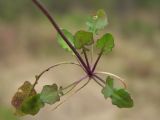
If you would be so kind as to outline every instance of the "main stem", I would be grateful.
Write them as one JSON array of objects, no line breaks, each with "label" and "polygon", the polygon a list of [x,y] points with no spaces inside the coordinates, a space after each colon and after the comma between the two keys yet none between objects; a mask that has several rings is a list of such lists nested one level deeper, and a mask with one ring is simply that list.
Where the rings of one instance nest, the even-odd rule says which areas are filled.
[{"label": "main stem", "polygon": [[35,5],[40,9],[49,20],[52,24],[56,30],[61,36],[67,44],[72,50],[75,54],[79,60],[86,70],[87,72],[87,74],[91,74],[90,70],[89,69],[85,63],[80,55],[74,47],[69,41],[64,34],[60,29],[60,28],[57,24],[54,19],[50,14],[46,8],[37,0],[32,0]]}]

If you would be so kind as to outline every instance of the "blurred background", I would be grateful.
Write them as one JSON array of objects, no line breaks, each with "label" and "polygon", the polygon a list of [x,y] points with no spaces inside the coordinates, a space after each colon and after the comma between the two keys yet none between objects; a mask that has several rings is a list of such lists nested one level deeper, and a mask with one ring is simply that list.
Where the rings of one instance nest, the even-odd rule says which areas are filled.
[{"label": "blurred background", "polygon": [[[128,85],[128,89],[132,95],[135,103],[134,107],[130,109],[119,109],[111,104],[110,100],[106,101],[101,93],[101,88],[93,82],[92,82],[80,92],[72,97],[64,104],[54,111],[51,111],[55,106],[48,106],[43,109],[34,117],[30,116],[22,118],[16,118],[13,114],[13,108],[10,103],[11,100],[18,87],[26,80],[33,83],[35,75],[39,73],[46,68],[60,61],[76,61],[73,57],[60,48],[55,39],[56,32],[44,15],[36,8],[30,0],[1,0],[0,3],[0,120],[82,120],[151,120],[159,120],[160,110],[160,30],[160,0],[42,0],[54,16],[60,26],[69,30],[73,33],[80,29],[86,29],[85,23],[87,19],[88,15],[93,15],[97,9],[104,9],[107,14],[109,23],[108,27],[102,32],[111,32],[114,36],[116,45],[113,52],[109,55],[103,57],[97,69],[114,73],[124,78]],[[61,85],[66,85],[77,79],[84,73],[76,67],[66,65],[50,72],[43,76],[36,89],[41,91],[43,84],[51,84],[55,82]]]}]

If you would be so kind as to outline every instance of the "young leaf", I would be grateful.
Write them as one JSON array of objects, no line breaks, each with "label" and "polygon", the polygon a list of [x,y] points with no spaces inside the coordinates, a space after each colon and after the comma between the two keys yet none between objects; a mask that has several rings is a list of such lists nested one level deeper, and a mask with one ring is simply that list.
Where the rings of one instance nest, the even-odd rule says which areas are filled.
[{"label": "young leaf", "polygon": [[113,36],[109,33],[107,33],[103,36],[101,37],[103,38],[98,39],[96,45],[96,47],[100,49],[103,53],[107,53],[111,52],[113,47],[114,47],[114,40]]},{"label": "young leaf", "polygon": [[128,108],[133,107],[133,101],[131,97],[128,92],[123,89],[117,89],[119,90],[114,89],[114,93],[111,95],[112,103],[112,104],[116,105],[120,108]]},{"label": "young leaf", "polygon": [[106,14],[104,10],[101,9],[97,11],[96,15],[89,18],[86,24],[88,27],[88,29],[89,31],[97,34],[98,31],[102,29],[104,29],[104,28],[108,23]]},{"label": "young leaf", "polygon": [[[63,39],[60,35],[61,34],[57,34],[56,38],[60,46],[67,51],[71,52],[72,50],[70,48]],[[66,29],[62,29],[62,31],[67,38],[71,43],[73,45],[74,38],[72,34],[68,31]]]},{"label": "young leaf", "polygon": [[33,115],[37,114],[42,107],[44,107],[44,103],[42,102],[40,98],[40,94],[36,94],[38,95],[31,96],[24,100],[23,104],[21,105],[21,109],[20,109],[23,113]]},{"label": "young leaf", "polygon": [[45,103],[49,104],[53,104],[58,101],[60,101],[59,91],[58,90],[58,86],[55,84],[51,85],[46,85],[44,86],[42,91],[40,95],[40,99]]},{"label": "young leaf", "polygon": [[133,107],[133,101],[131,97],[127,91],[124,90],[126,89],[118,89],[114,88],[113,83],[113,79],[110,77],[109,76],[106,80],[106,86],[102,89],[102,93],[106,99],[107,98],[110,97],[112,101],[112,104],[115,105],[120,108],[128,108]]},{"label": "young leaf", "polygon": [[77,32],[74,37],[75,41],[74,39],[74,46],[78,49],[85,48],[85,46],[90,45],[94,43],[93,37],[93,33],[81,30]]}]

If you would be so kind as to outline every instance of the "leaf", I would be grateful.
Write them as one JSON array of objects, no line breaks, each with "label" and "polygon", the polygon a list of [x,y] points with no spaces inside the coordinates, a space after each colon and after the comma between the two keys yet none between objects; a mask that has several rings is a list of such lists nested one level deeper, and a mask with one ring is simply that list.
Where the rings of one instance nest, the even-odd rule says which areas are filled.
[{"label": "leaf", "polygon": [[38,113],[41,108],[44,107],[44,103],[42,102],[40,98],[40,94],[36,94],[38,95],[31,96],[24,100],[24,101],[21,107],[21,111],[26,114],[34,115]]},{"label": "leaf", "polygon": [[129,93],[124,89],[118,89],[114,88],[113,83],[113,79],[109,76],[106,80],[106,86],[102,89],[102,93],[106,99],[109,97],[111,98],[113,106],[114,105],[115,105],[120,108],[128,108],[133,107],[133,101]]},{"label": "leaf", "polygon": [[83,48],[88,45],[90,45],[94,43],[93,38],[93,33],[81,30],[77,32],[74,37],[75,41],[74,39],[74,44],[75,48],[79,49]]},{"label": "leaf", "polygon": [[97,11],[97,18],[98,16],[97,21],[96,28],[99,30],[104,28],[108,23],[106,14],[104,10],[101,9]]},{"label": "leaf", "polygon": [[106,80],[106,85],[107,83],[109,87],[113,88],[114,83],[113,78],[112,79],[109,75]]},{"label": "leaf", "polygon": [[111,97],[112,100],[112,104],[116,105],[120,108],[128,108],[133,107],[133,101],[131,97],[128,92],[123,89],[120,89],[116,90],[115,88],[114,92]]},{"label": "leaf", "polygon": [[16,110],[15,114],[18,116],[23,116],[26,114],[21,111],[21,107],[23,103],[28,97],[35,96],[37,94],[34,88],[31,93],[31,90],[33,86],[29,81],[25,81],[22,86],[19,87],[18,90],[13,97],[11,103],[14,107]]},{"label": "leaf", "polygon": [[112,51],[112,49],[115,45],[114,44],[114,40],[113,36],[109,33],[106,33],[106,34],[101,37],[101,38],[97,40],[96,47],[100,49],[103,53],[108,53]]},{"label": "leaf", "polygon": [[111,96],[113,93],[113,79],[110,77],[109,76],[106,80],[106,86],[102,89],[102,93],[107,100],[108,97],[112,97]]},{"label": "leaf", "polygon": [[27,98],[25,97],[32,96],[36,95],[36,92],[34,88],[33,90],[30,94],[30,92],[32,88],[32,84],[29,82],[27,81],[26,80],[22,86],[18,88],[18,90],[13,97],[11,102],[13,106],[17,109],[21,106],[22,102]]},{"label": "leaf", "polygon": [[[72,50],[70,48],[60,35],[61,34],[57,34],[56,38],[60,46],[67,51],[71,52]],[[66,29],[62,29],[62,31],[72,45],[73,45],[74,38],[72,34],[68,31]]]},{"label": "leaf", "polygon": [[101,9],[97,11],[96,15],[89,18],[86,24],[88,27],[88,29],[89,31],[97,34],[98,31],[105,28],[106,25],[107,27],[108,22],[106,14],[104,10]]},{"label": "leaf", "polygon": [[49,104],[53,104],[58,101],[60,101],[59,91],[58,90],[58,86],[55,84],[51,85],[46,85],[44,86],[40,96],[40,99],[45,103]]}]

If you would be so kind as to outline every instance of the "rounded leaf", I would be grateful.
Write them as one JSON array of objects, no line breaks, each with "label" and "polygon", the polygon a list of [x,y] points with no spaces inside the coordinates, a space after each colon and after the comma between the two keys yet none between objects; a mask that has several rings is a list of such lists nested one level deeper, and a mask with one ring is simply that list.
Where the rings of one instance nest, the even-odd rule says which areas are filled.
[{"label": "rounded leaf", "polygon": [[42,91],[40,95],[40,99],[45,103],[49,104],[53,104],[58,101],[60,101],[59,91],[58,90],[58,86],[55,84],[51,85],[46,85],[44,86]]},{"label": "rounded leaf", "polygon": [[94,43],[93,37],[93,33],[91,32],[89,32],[81,30],[77,32],[76,33],[74,37],[75,41],[74,39],[74,44],[75,48],[79,49],[84,48],[86,47],[84,46],[90,45]]},{"label": "rounded leaf", "polygon": [[115,46],[114,43],[114,39],[112,35],[113,34],[107,33],[106,34],[101,37],[103,38],[98,39],[96,45],[96,47],[100,49],[102,52],[106,53],[111,52],[113,47]]}]

